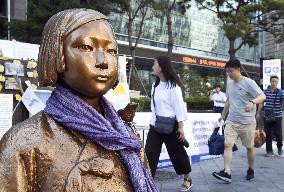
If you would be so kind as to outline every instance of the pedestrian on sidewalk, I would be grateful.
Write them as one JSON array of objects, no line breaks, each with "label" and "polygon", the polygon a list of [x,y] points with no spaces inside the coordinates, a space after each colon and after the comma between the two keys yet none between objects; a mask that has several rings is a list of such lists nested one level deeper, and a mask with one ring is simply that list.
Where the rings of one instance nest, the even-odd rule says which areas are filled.
[{"label": "pedestrian on sidewalk", "polygon": [[214,102],[214,109],[213,107],[214,113],[222,113],[225,103],[227,99],[227,98],[225,93],[221,91],[221,86],[216,84],[214,89],[210,91],[209,99]]},{"label": "pedestrian on sidewalk", "polygon": [[[156,81],[153,83],[151,93],[152,97],[151,104],[152,115],[150,125],[150,129],[148,133],[145,149],[152,175],[154,178],[161,151],[162,145],[164,142],[175,170],[178,175],[184,175],[184,180],[178,191],[189,191],[192,186],[191,167],[189,159],[184,147],[186,142],[183,129],[185,120],[187,120],[187,112],[183,100],[181,87],[183,87],[181,82],[171,63],[171,60],[165,56],[158,56],[154,62],[153,71],[156,77]],[[175,117],[176,121],[173,131],[168,134],[164,134],[155,129],[156,119],[157,115],[165,117]]]},{"label": "pedestrian on sidewalk", "polygon": [[[274,153],[272,147],[272,143],[273,137],[275,137],[277,142],[278,155],[282,156],[283,152],[282,147],[283,146],[282,135],[282,104],[284,100],[284,96],[283,91],[282,89],[278,89],[277,86],[279,82],[279,78],[276,76],[271,76],[270,79],[270,85],[264,92],[266,96],[266,99],[264,109],[264,126],[266,134],[266,152],[265,156],[270,157],[274,156]],[[259,119],[261,111],[263,107],[263,104],[259,104],[258,112],[257,115],[257,119]]]},{"label": "pedestrian on sidewalk", "polygon": [[220,118],[219,117],[219,121],[224,120],[228,113],[224,134],[225,138],[224,159],[224,169],[219,172],[214,172],[212,175],[218,179],[222,180],[228,183],[232,182],[231,181],[231,173],[232,153],[232,149],[237,140],[239,136],[243,144],[247,149],[248,168],[247,172],[246,179],[250,180],[254,178],[254,169],[253,169],[255,157],[254,138],[255,137],[256,121],[255,117],[256,111],[256,104],[262,103],[265,99],[265,95],[256,83],[252,79],[242,76],[241,71],[241,64],[239,60],[235,59],[236,60],[230,60],[226,62],[225,69],[228,75],[232,80],[229,80],[227,84],[227,91],[226,89],[227,100],[225,104],[224,109]]}]

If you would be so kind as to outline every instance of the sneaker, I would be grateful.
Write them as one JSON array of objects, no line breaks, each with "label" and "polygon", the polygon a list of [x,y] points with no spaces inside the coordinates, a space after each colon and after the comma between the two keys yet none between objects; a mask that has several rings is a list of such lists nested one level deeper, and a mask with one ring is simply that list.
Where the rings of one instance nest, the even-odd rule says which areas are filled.
[{"label": "sneaker", "polygon": [[231,183],[231,175],[226,172],[224,171],[226,170],[223,170],[218,173],[219,172],[213,172],[213,174],[212,175],[216,178],[224,181],[228,183]]},{"label": "sneaker", "polygon": [[191,177],[189,178],[185,178],[182,184],[179,189],[180,192],[185,192],[189,191],[192,187],[193,186]]},{"label": "sneaker", "polygon": [[251,168],[250,167],[247,171],[246,179],[249,180],[253,179],[254,177],[254,170]]},{"label": "sneaker", "polygon": [[265,157],[273,157],[274,155],[274,153],[272,152],[267,152],[265,155]]},{"label": "sneaker", "polygon": [[280,157],[283,153],[283,150],[282,149],[278,149],[278,154]]}]

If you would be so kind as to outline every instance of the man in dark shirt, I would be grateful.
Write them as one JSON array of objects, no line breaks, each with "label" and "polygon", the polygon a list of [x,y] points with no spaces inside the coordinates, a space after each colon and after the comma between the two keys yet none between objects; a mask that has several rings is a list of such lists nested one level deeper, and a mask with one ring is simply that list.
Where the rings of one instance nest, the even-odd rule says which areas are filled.
[{"label": "man in dark shirt", "polygon": [[[265,156],[268,157],[274,156],[274,153],[272,147],[272,142],[274,135],[277,141],[278,155],[282,156],[283,152],[282,147],[283,146],[282,137],[282,104],[284,97],[283,90],[277,88],[278,83],[280,79],[276,76],[271,76],[270,79],[270,85],[264,92],[266,96],[266,99],[264,109],[264,125],[266,133],[266,152],[267,152]],[[258,109],[257,118],[258,119],[259,119],[261,110],[262,110],[263,104],[260,104]],[[270,120],[272,119],[268,117],[270,116],[274,116],[274,120]]]}]

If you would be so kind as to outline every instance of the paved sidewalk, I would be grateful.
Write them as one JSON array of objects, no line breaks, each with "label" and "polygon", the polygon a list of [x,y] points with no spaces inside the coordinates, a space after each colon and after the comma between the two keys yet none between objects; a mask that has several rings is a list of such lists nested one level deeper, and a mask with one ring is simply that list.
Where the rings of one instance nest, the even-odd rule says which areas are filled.
[{"label": "paved sidewalk", "polygon": [[[192,172],[193,186],[190,191],[195,192],[284,192],[284,158],[279,156],[271,157],[264,157],[265,149],[261,148],[257,149],[256,155],[255,170],[255,178],[249,182],[245,178],[247,167],[246,150],[242,145],[238,144],[239,151],[234,152],[233,156],[232,169],[232,180],[231,184],[227,184],[215,178],[211,175],[213,171],[218,171],[223,169],[223,158],[212,160],[204,161],[197,164],[192,164]],[[176,192],[183,181],[183,177],[176,175],[173,169],[165,169],[157,171],[155,181],[161,192]],[[277,150],[273,150],[277,152]]]}]

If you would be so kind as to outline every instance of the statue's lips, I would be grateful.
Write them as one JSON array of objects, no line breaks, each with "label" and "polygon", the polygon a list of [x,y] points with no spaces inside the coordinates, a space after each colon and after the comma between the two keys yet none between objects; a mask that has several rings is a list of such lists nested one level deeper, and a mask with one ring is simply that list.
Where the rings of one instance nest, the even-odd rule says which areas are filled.
[{"label": "statue's lips", "polygon": [[110,78],[108,76],[104,75],[99,75],[94,78],[95,79],[99,81],[106,81]]}]

